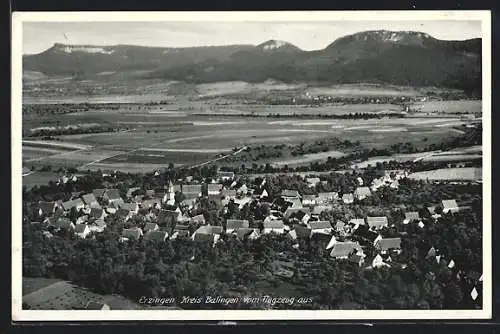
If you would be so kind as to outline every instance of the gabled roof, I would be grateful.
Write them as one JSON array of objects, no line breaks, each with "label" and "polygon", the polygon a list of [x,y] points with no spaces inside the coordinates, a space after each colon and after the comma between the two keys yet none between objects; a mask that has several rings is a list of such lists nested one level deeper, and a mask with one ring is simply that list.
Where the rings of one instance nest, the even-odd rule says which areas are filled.
[{"label": "gabled roof", "polygon": [[405,218],[407,219],[414,220],[418,220],[419,218],[419,213],[416,211],[412,211],[414,212],[406,212],[405,214]]},{"label": "gabled roof", "polygon": [[371,227],[380,227],[388,225],[388,221],[387,217],[383,216],[379,217],[368,217],[366,218],[367,224]]},{"label": "gabled roof", "polygon": [[202,189],[202,188],[201,184],[192,184],[190,185],[182,185],[182,193],[197,193],[195,194],[201,193]]},{"label": "gabled roof", "polygon": [[104,194],[106,190],[107,189],[94,189],[92,193],[93,193],[96,198],[101,198]]},{"label": "gabled roof", "polygon": [[322,200],[333,199],[338,198],[338,192],[321,192],[319,193],[318,194],[318,198]]},{"label": "gabled roof", "polygon": [[294,230],[295,230],[298,237],[303,238],[309,238],[311,234],[311,229],[305,226],[299,224],[295,224],[294,226]]},{"label": "gabled roof", "polygon": [[89,194],[84,194],[82,197],[83,202],[87,205],[91,204],[92,203],[97,201],[97,200],[93,193],[87,193]]},{"label": "gabled roof", "polygon": [[126,195],[127,197],[131,197],[134,192],[141,189],[140,187],[132,187],[128,189]]},{"label": "gabled roof", "polygon": [[363,218],[354,218],[350,220],[349,223],[355,225],[365,225],[365,219]]},{"label": "gabled roof", "polygon": [[98,219],[96,220],[91,224],[96,226],[99,227],[104,227],[106,226],[106,222],[102,219]]},{"label": "gabled roof", "polygon": [[44,214],[52,213],[57,204],[56,202],[52,202],[40,201],[38,205],[39,209],[41,209]]},{"label": "gabled roof", "polygon": [[56,220],[55,221],[53,225],[58,228],[73,228],[74,226],[70,219],[63,217],[61,217]]},{"label": "gabled roof", "polygon": [[284,224],[282,220],[274,220],[266,222],[263,223],[264,229],[280,229],[284,228]]},{"label": "gabled roof", "polygon": [[145,224],[144,231],[151,231],[157,229],[158,225],[157,224],[152,222],[149,222]]},{"label": "gabled roof", "polygon": [[119,208],[126,211],[135,211],[137,208],[138,204],[136,203],[126,203],[124,202],[119,204]]},{"label": "gabled roof", "polygon": [[371,195],[371,192],[369,187],[358,187],[355,191],[355,195],[358,196],[367,196]]},{"label": "gabled roof", "polygon": [[333,206],[329,205],[316,205],[318,206],[314,206],[312,210],[312,214],[317,215],[321,214],[322,212],[329,211],[333,210]]},{"label": "gabled roof", "polygon": [[303,206],[302,201],[298,198],[287,199],[288,204],[289,203],[291,203],[291,208],[302,208]]},{"label": "gabled roof", "polygon": [[252,228],[242,227],[243,228],[239,228],[236,232],[236,235],[238,239],[244,239],[246,238],[256,230]]},{"label": "gabled roof", "polygon": [[79,206],[84,206],[84,205],[83,201],[79,198],[76,199],[68,201],[62,203],[62,206],[65,211],[71,210],[71,208],[75,207],[75,208]]},{"label": "gabled roof", "polygon": [[104,213],[104,209],[100,208],[91,208],[90,213],[89,211],[89,216],[93,218],[100,218],[102,217]]},{"label": "gabled roof", "polygon": [[168,237],[168,233],[164,231],[150,231],[146,233],[144,237],[147,240],[157,242],[164,242],[167,237]]},{"label": "gabled roof", "polygon": [[317,197],[316,195],[303,195],[302,198],[303,203],[305,201],[315,201]]},{"label": "gabled roof", "polygon": [[132,227],[134,228],[124,229],[123,228],[122,235],[123,237],[130,238],[139,239],[142,234],[142,230],[141,229],[137,227]]},{"label": "gabled roof", "polygon": [[300,195],[298,191],[296,190],[292,190],[286,189],[282,191],[281,196],[284,197],[299,197]]},{"label": "gabled roof", "polygon": [[249,223],[248,220],[229,219],[227,220],[226,229],[232,229],[247,228],[249,227]]},{"label": "gabled roof", "polygon": [[354,199],[354,195],[351,193],[346,193],[348,194],[343,194],[342,197],[343,200],[346,201],[353,201]]},{"label": "gabled roof", "polygon": [[444,200],[442,201],[443,209],[451,209],[458,208],[458,205],[455,199],[451,199],[453,200]]},{"label": "gabled roof", "polygon": [[333,227],[329,221],[312,221],[314,222],[309,222],[309,224],[312,230],[319,229],[328,229]]},{"label": "gabled roof", "polygon": [[105,191],[105,195],[111,200],[117,200],[121,198],[120,195],[119,190],[117,189],[108,189]]},{"label": "gabled roof", "polygon": [[191,221],[197,223],[204,223],[205,221],[204,215],[203,214],[199,214],[199,215],[194,216],[190,218]]},{"label": "gabled roof", "polygon": [[75,227],[75,233],[84,233],[85,231],[88,227],[86,224],[76,224]]},{"label": "gabled roof", "polygon": [[309,177],[311,178],[306,178],[306,182],[310,183],[314,183],[315,184],[320,182],[321,181],[319,177]]},{"label": "gabled roof", "polygon": [[401,238],[383,238],[377,242],[376,247],[380,249],[382,251],[386,251],[392,249],[400,249],[401,245]]},{"label": "gabled roof", "polygon": [[211,192],[220,192],[222,189],[223,185],[218,183],[209,183],[208,186],[208,191]]},{"label": "gabled roof", "polygon": [[354,252],[360,250],[361,250],[361,246],[356,242],[346,241],[348,242],[341,242],[337,241],[334,245],[332,250],[330,254],[333,257],[344,257],[348,256]]},{"label": "gabled roof", "polygon": [[236,191],[235,189],[222,189],[221,191],[221,195],[225,197],[236,197],[237,192]]}]

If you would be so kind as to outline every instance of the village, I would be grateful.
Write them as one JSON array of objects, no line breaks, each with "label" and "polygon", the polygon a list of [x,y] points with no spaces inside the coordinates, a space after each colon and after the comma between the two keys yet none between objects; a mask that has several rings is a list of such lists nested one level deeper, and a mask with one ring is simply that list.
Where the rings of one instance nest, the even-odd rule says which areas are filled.
[{"label": "village", "polygon": [[[143,241],[150,247],[162,243],[188,240],[195,247],[208,244],[214,249],[230,239],[245,243],[251,242],[271,236],[286,240],[288,248],[280,250],[278,259],[274,264],[274,275],[282,280],[293,280],[298,271],[287,254],[307,252],[313,243],[319,255],[369,271],[396,269],[406,271],[409,260],[433,262],[444,268],[460,282],[464,282],[472,303],[480,297],[482,274],[459,254],[456,259],[450,247],[440,248],[438,243],[432,245],[432,236],[419,245],[420,255],[409,255],[407,243],[415,234],[441,224],[449,224],[458,217],[474,220],[476,208],[466,201],[448,197],[424,204],[388,205],[388,210],[373,209],[373,198],[391,201],[391,197],[412,187],[407,170],[383,170],[377,178],[371,173],[354,172],[343,176],[351,186],[341,188],[345,191],[333,191],[332,176],[310,177],[295,176],[293,182],[277,181],[278,177],[252,178],[218,169],[213,176],[194,180],[192,175],[172,180],[158,170],[147,177],[160,187],[147,189],[117,181],[117,173],[102,173],[102,178],[116,182],[104,181],[106,187],[71,192],[68,200],[39,201],[30,205],[24,220],[32,227],[39,230],[46,239],[63,236],[72,239],[94,239],[109,230],[115,231],[118,242],[124,245]],[[83,178],[68,174],[58,182],[57,187],[71,187],[76,191]],[[189,260],[194,261],[196,256],[194,251]],[[420,182],[428,187],[437,185]]]}]

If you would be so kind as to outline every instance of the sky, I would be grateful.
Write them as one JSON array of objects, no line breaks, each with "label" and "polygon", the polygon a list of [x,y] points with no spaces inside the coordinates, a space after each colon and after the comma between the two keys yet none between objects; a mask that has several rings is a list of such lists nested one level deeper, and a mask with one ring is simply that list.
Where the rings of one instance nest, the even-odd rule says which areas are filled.
[{"label": "sky", "polygon": [[271,39],[282,40],[289,42],[304,50],[315,50],[324,48],[336,39],[340,37],[362,31],[373,30],[417,31],[426,33],[436,38],[446,40],[461,40],[481,37],[481,21],[459,21],[455,20],[441,21],[362,21],[306,22],[227,22],[220,23],[210,22],[23,22],[23,54],[34,54],[39,53],[51,47],[54,43],[102,45],[115,45],[120,44],[167,47],[182,47],[239,44],[251,44],[256,45]]}]

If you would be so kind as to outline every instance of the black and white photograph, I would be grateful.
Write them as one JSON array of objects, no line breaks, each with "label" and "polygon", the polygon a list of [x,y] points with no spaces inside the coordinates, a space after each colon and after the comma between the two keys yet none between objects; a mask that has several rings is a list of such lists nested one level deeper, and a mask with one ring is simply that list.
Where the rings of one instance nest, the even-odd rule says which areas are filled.
[{"label": "black and white photograph", "polygon": [[491,42],[490,12],[482,11],[282,12],[132,12],[14,13],[12,45],[12,311],[14,320],[173,320],[378,319],[491,319]]}]

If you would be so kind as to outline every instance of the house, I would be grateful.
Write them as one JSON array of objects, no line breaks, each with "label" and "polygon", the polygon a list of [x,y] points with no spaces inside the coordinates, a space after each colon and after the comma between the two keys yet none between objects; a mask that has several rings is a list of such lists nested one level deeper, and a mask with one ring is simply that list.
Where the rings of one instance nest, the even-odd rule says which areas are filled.
[{"label": "house", "polygon": [[102,199],[106,190],[107,189],[94,189],[92,192],[96,199],[98,200]]},{"label": "house", "polygon": [[381,187],[385,185],[384,181],[381,179],[378,178],[373,180],[371,186],[371,190],[375,192],[376,191]]},{"label": "house", "polygon": [[366,220],[369,227],[369,228],[374,229],[380,229],[383,227],[387,227],[388,225],[388,221],[387,217],[383,216],[379,217],[367,217]]},{"label": "house", "polygon": [[348,257],[348,261],[352,263],[356,264],[360,267],[362,267],[364,264],[366,255],[362,253],[358,254],[353,252]]},{"label": "house", "polygon": [[281,194],[281,197],[286,200],[288,201],[294,199],[300,199],[301,197],[297,190],[283,190]]},{"label": "house", "polygon": [[100,204],[98,202],[94,194],[92,193],[87,193],[89,194],[84,194],[82,197],[82,199],[86,207],[91,208],[100,208]]},{"label": "house", "polygon": [[103,200],[107,202],[107,203],[111,203],[116,202],[122,200],[118,189],[106,189],[103,195]]},{"label": "house", "polygon": [[401,238],[383,238],[378,240],[375,244],[375,248],[376,248],[383,254],[385,254],[390,251],[395,251],[399,252],[401,249]]},{"label": "house", "polygon": [[202,188],[201,184],[191,184],[189,185],[182,185],[182,192],[186,198],[196,198],[201,196],[202,194]]},{"label": "house", "polygon": [[47,216],[51,215],[57,211],[57,210],[62,209],[62,206],[57,202],[52,202],[40,201],[38,204],[38,212],[39,216]]},{"label": "house", "polygon": [[104,219],[98,219],[96,220],[90,224],[89,229],[90,227],[91,232],[95,232],[99,233],[103,232],[106,227],[106,223],[105,223]]},{"label": "house", "polygon": [[165,225],[173,224],[178,222],[181,215],[178,211],[174,210],[161,209],[159,212],[158,216],[158,220],[163,223],[160,225],[167,224]]},{"label": "house", "polygon": [[88,222],[89,218],[89,216],[87,215],[82,215],[84,216],[79,216],[76,221],[75,223],[78,224],[83,224]]},{"label": "house", "polygon": [[123,229],[122,233],[122,237],[126,240],[132,239],[134,240],[138,240],[143,234],[143,232],[141,228],[137,227],[132,227],[134,228]]},{"label": "house", "polygon": [[335,235],[332,235],[329,242],[328,243],[325,249],[328,250],[332,248],[335,244],[337,241]]},{"label": "house", "polygon": [[91,301],[90,301],[86,304],[85,309],[90,310],[110,310],[110,308],[107,304],[99,302]]},{"label": "house", "polygon": [[382,237],[380,234],[370,230],[367,225],[360,225],[353,231],[352,236],[353,237],[366,243],[371,245],[375,245]]},{"label": "house", "polygon": [[246,228],[245,227],[237,229],[236,233],[236,237],[240,240],[244,240],[248,239],[253,240],[257,239],[259,236],[258,230],[253,228]]},{"label": "house", "polygon": [[194,216],[190,218],[190,222],[192,223],[199,224],[205,224],[205,218],[203,214],[199,214],[199,215]]},{"label": "house", "polygon": [[104,219],[107,215],[104,209],[100,208],[91,208],[90,212],[89,213],[89,220],[91,220]]},{"label": "house", "polygon": [[269,197],[269,195],[266,189],[262,189],[261,194],[260,192],[259,198],[261,198],[261,199]]},{"label": "house", "polygon": [[130,214],[137,214],[139,211],[139,207],[138,203],[127,203],[123,202],[122,204],[120,201],[119,205],[119,209],[123,210],[129,213]]},{"label": "house", "polygon": [[73,230],[75,229],[75,225],[71,221],[70,219],[63,217],[61,217],[57,219],[50,225],[52,226],[58,230],[61,229],[69,230]]},{"label": "house", "polygon": [[304,206],[312,206],[316,205],[316,196],[314,195],[304,195],[302,198],[302,203],[300,203]]},{"label": "house", "polygon": [[113,207],[118,210],[120,208],[121,204],[125,203],[123,199],[122,200],[121,198],[117,200],[110,203],[109,205],[112,207]]},{"label": "house", "polygon": [[354,197],[358,200],[362,200],[367,197],[371,196],[371,192],[369,187],[357,187],[354,193]]},{"label": "house", "polygon": [[209,183],[207,186],[208,195],[216,195],[220,194],[222,189],[223,185],[218,183]]},{"label": "house", "polygon": [[400,181],[396,180],[392,182],[391,181],[390,188],[393,189],[398,189],[399,187],[399,182]]},{"label": "house", "polygon": [[76,199],[67,201],[62,203],[62,207],[64,211],[69,211],[74,208],[75,209],[78,211],[84,209],[85,205],[83,201],[79,198]]},{"label": "house", "polygon": [[143,200],[141,203],[141,207],[144,208],[148,209],[152,208],[155,209],[159,209],[161,208],[162,200],[161,198],[154,198],[147,200]]},{"label": "house", "polygon": [[326,212],[334,210],[332,205],[316,205],[318,206],[314,206],[312,210],[311,215],[315,216],[319,216],[322,212]]},{"label": "house", "polygon": [[282,220],[274,220],[272,221],[264,222],[263,225],[263,232],[264,234],[275,233],[281,234],[285,232],[285,228],[284,224]]},{"label": "house", "polygon": [[134,193],[137,191],[138,191],[142,188],[138,187],[132,187],[128,189],[126,195],[127,198],[132,198]]},{"label": "house", "polygon": [[307,226],[300,224],[295,224],[293,229],[295,232],[298,238],[310,238],[311,236],[311,228]]},{"label": "house", "polygon": [[348,194],[343,194],[342,199],[343,203],[346,204],[352,204],[354,201],[354,195],[351,193],[346,193]]},{"label": "house", "polygon": [[235,189],[222,189],[221,192],[222,197],[226,199],[235,199],[237,195],[237,193]]},{"label": "house", "polygon": [[302,208],[303,206],[302,201],[299,199],[289,199],[291,200],[286,200],[286,202],[291,204],[290,207],[291,208]]},{"label": "house", "polygon": [[379,254],[377,254],[372,261],[371,266],[372,268],[389,267],[391,266],[384,262],[383,257]]},{"label": "house", "polygon": [[87,237],[87,235],[91,233],[91,231],[88,225],[86,224],[76,224],[75,227],[74,232],[78,237],[83,238],[83,239]]},{"label": "house", "polygon": [[155,231],[159,230],[159,226],[155,223],[151,222],[149,222],[145,224],[144,228],[144,232]]},{"label": "house", "polygon": [[355,254],[361,255],[362,253],[362,249],[360,245],[356,242],[349,241],[343,242],[338,241],[334,243],[330,256],[335,258],[336,259],[348,259],[350,255]]},{"label": "house", "polygon": [[338,192],[320,192],[317,197],[316,199],[316,203],[321,205],[322,204],[326,204],[330,203],[339,199],[339,197]]},{"label": "house", "polygon": [[241,228],[249,228],[249,224],[248,220],[242,220],[232,219],[228,219],[226,223],[226,233],[228,233],[229,234],[234,232]]},{"label": "house", "polygon": [[234,203],[238,205],[239,209],[242,209],[247,203],[251,203],[252,201],[252,197],[246,196],[245,197],[239,198],[234,199]]},{"label": "house", "polygon": [[405,215],[405,219],[408,219],[410,223],[411,222],[420,219],[419,214],[417,211],[414,211],[410,212],[406,212]]},{"label": "house", "polygon": [[311,177],[313,178],[306,178],[306,182],[308,183],[309,187],[314,187],[320,183],[321,182],[320,178],[316,177]]},{"label": "house", "polygon": [[220,180],[224,181],[233,179],[235,175],[234,172],[218,171],[217,174],[217,178]]},{"label": "house", "polygon": [[311,236],[316,233],[325,234],[330,234],[333,230],[331,223],[328,221],[315,221],[313,222],[309,222],[308,224],[311,229]]},{"label": "house", "polygon": [[339,233],[344,233],[346,229],[346,225],[342,220],[341,222],[340,220],[336,222],[335,227],[334,227],[336,232]]},{"label": "house", "polygon": [[165,241],[168,237],[168,233],[165,231],[154,230],[150,230],[144,235],[144,239],[148,241],[159,242],[157,243],[165,242]]},{"label": "house", "polygon": [[457,204],[456,200],[452,199],[453,200],[443,200],[442,203],[443,208],[442,212],[445,213],[450,213],[448,212],[455,213],[459,211],[459,207]]},{"label": "house", "polygon": [[222,227],[218,226],[204,225],[198,228],[193,234],[191,238],[195,241],[211,241],[212,243],[213,248],[219,239],[222,231]]},{"label": "house", "polygon": [[197,198],[191,198],[189,199],[185,199],[181,202],[181,206],[186,207],[190,210],[196,208]]},{"label": "house", "polygon": [[237,194],[240,195],[246,195],[248,191],[248,186],[247,188],[246,184],[244,184],[240,186],[236,191]]}]

